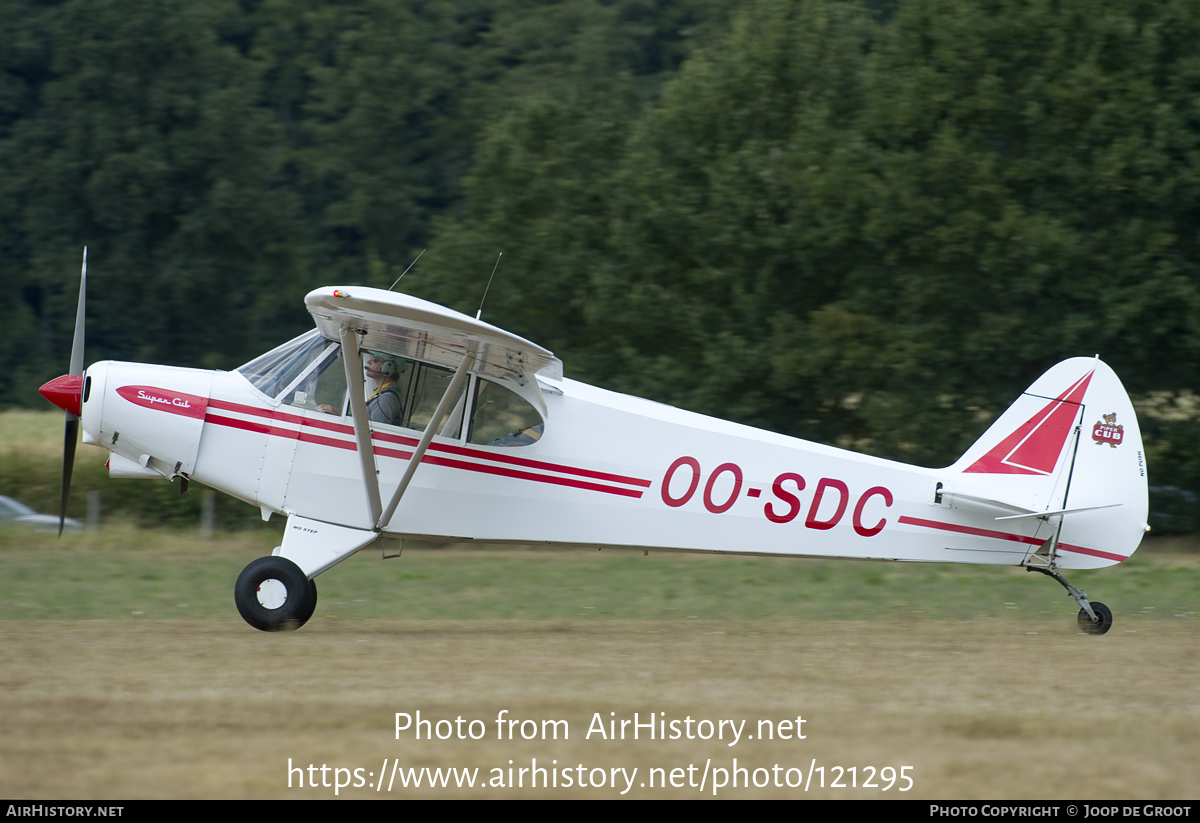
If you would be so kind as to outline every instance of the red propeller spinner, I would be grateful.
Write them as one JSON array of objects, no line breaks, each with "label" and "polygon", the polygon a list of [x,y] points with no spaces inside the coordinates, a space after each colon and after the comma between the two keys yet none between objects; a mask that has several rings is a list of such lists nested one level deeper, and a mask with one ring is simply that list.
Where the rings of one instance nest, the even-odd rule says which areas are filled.
[{"label": "red propeller spinner", "polygon": [[83,375],[64,375],[53,379],[44,384],[39,390],[42,396],[55,406],[77,417],[81,415],[82,400],[84,381]]}]

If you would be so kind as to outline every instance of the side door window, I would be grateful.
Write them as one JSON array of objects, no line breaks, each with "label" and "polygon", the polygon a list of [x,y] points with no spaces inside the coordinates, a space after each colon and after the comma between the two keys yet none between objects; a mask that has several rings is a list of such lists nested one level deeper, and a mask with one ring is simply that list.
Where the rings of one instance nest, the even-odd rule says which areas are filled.
[{"label": "side door window", "polygon": [[529,445],[538,441],[544,430],[544,424],[540,414],[530,403],[500,384],[481,379],[476,381],[476,391],[471,420],[468,442],[477,445],[512,447]]}]

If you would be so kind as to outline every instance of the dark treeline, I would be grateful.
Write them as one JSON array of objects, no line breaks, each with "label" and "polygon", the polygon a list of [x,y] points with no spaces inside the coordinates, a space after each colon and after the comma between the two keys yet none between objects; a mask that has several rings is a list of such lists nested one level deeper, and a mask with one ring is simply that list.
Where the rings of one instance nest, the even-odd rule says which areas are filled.
[{"label": "dark treeline", "polygon": [[314,286],[339,282],[388,286],[423,247],[430,250],[404,282],[405,290],[473,314],[498,251],[506,253],[485,309],[487,319],[555,349],[573,377],[767,428],[923,464],[949,463],[1036,375],[1066,356],[1101,354],[1142,402],[1152,484],[1200,489],[1200,422],[1194,402],[1200,364],[1200,5],[1183,1],[767,2],[523,0],[153,2],[3,0],[0,20],[0,404],[36,404],[36,385],[65,367],[81,245],[90,245],[89,361],[110,357],[229,369],[309,326],[300,297]]},{"label": "dark treeline", "polygon": [[334,4],[312,0],[153,2],[4,0],[0,5],[0,279],[3,286],[0,403],[36,403],[36,382],[65,363],[81,249],[90,246],[89,360],[109,357],[230,368],[308,326],[300,299],[311,287],[336,281],[388,285],[420,249],[432,244],[432,219],[457,207],[479,132],[526,97],[561,97],[577,88],[621,77],[629,89],[628,118],[684,58],[687,33],[726,27],[728,12],[713,2],[454,0],[400,3],[383,0]]}]

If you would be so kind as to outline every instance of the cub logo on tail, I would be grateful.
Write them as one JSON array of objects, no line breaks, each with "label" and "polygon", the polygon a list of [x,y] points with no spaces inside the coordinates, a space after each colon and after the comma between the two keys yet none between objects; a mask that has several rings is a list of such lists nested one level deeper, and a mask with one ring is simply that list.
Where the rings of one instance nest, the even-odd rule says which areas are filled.
[{"label": "cub logo on tail", "polygon": [[1107,444],[1114,449],[1123,442],[1123,426],[1116,424],[1117,415],[1114,413],[1102,415],[1102,420],[1095,423],[1092,430],[1092,437],[1097,445]]}]

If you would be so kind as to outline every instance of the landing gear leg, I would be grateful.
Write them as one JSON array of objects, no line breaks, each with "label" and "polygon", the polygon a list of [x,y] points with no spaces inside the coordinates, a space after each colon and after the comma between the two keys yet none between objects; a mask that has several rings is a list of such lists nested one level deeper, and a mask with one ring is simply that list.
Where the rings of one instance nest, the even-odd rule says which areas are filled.
[{"label": "landing gear leg", "polygon": [[241,573],[235,585],[235,602],[239,612],[249,625],[264,631],[296,630],[311,618],[317,602],[316,586],[294,562],[283,557],[269,556],[252,561]]},{"label": "landing gear leg", "polygon": [[1041,573],[1051,577],[1060,583],[1081,607],[1077,618],[1080,629],[1086,634],[1102,635],[1109,631],[1113,622],[1113,618],[1110,608],[1099,602],[1092,603],[1088,601],[1086,593],[1072,586],[1053,568],[1031,565],[1026,565],[1026,570]]}]

